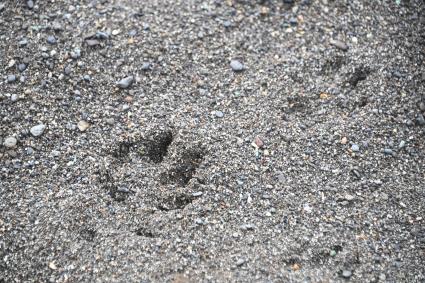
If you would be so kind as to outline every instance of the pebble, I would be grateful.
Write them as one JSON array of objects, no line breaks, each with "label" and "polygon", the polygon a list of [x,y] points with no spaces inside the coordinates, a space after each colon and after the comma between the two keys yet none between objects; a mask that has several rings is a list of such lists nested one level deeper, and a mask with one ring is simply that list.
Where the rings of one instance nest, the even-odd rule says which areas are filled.
[{"label": "pebble", "polygon": [[343,51],[347,51],[348,50],[348,46],[344,42],[337,40],[331,39],[330,42],[330,44]]},{"label": "pebble", "polygon": [[264,142],[258,137],[257,136],[254,140],[254,144],[253,144],[255,147],[260,149],[264,147]]},{"label": "pebble", "polygon": [[239,72],[243,71],[245,67],[244,66],[240,61],[236,60],[231,60],[231,61],[230,65],[233,71],[235,72]]},{"label": "pebble", "polygon": [[109,38],[109,34],[106,32],[97,31],[96,34],[96,38],[103,39],[107,39]]},{"label": "pebble", "polygon": [[35,137],[37,137],[43,134],[44,131],[46,127],[44,124],[40,124],[35,126],[30,129],[30,133]]},{"label": "pebble", "polygon": [[100,43],[101,42],[95,39],[88,39],[87,38],[86,43],[89,47],[93,47],[99,45]]},{"label": "pebble", "polygon": [[144,62],[142,65],[141,69],[144,71],[150,70],[150,63],[148,62]]},{"label": "pebble", "polygon": [[25,39],[20,40],[18,43],[19,46],[22,47],[26,46],[28,44],[28,40],[24,38]]},{"label": "pebble", "polygon": [[18,70],[21,72],[25,71],[25,70],[27,67],[27,65],[23,63],[22,63],[18,65]]},{"label": "pebble", "polygon": [[125,89],[131,86],[134,80],[134,77],[133,76],[129,76],[125,78],[124,78],[121,80],[117,82],[117,86],[122,89]]},{"label": "pebble", "polygon": [[17,142],[17,139],[14,137],[8,137],[4,140],[3,145],[8,148],[12,148],[16,146]]},{"label": "pebble", "polygon": [[342,277],[346,278],[350,278],[352,276],[352,272],[349,270],[343,270],[342,275]]},{"label": "pebble", "polygon": [[32,0],[28,0],[26,3],[26,4],[29,9],[33,9],[34,7],[34,2]]},{"label": "pebble", "polygon": [[358,152],[360,149],[358,145],[356,144],[352,144],[351,149],[353,152]]},{"label": "pebble", "polygon": [[87,122],[83,120],[80,120],[77,125],[78,129],[82,132],[86,131],[90,126],[91,125]]},{"label": "pebble", "polygon": [[7,81],[8,83],[12,83],[16,81],[16,76],[14,75],[8,75],[7,77]]},{"label": "pebble", "polygon": [[215,116],[219,118],[220,118],[224,117],[224,113],[221,111],[215,111]]},{"label": "pebble", "polygon": [[52,45],[53,45],[57,43],[57,41],[55,37],[51,35],[52,36],[48,36],[47,38],[47,42]]},{"label": "pebble", "polygon": [[404,140],[402,140],[399,145],[399,147],[398,145],[399,149],[401,149],[405,147],[406,143]]},{"label": "pebble", "polygon": [[90,82],[91,79],[89,75],[84,75],[83,78],[86,82]]},{"label": "pebble", "polygon": [[64,74],[66,75],[70,75],[72,71],[72,68],[70,66],[66,66],[64,69]]},{"label": "pebble", "polygon": [[389,155],[393,155],[393,153],[392,149],[386,148],[384,150],[384,154]]},{"label": "pebble", "polygon": [[200,192],[195,192],[191,195],[194,197],[198,197],[202,196],[203,192],[199,191]]},{"label": "pebble", "polygon": [[12,102],[16,102],[19,98],[18,94],[14,93],[11,95],[11,100]]},{"label": "pebble", "polygon": [[77,59],[81,57],[81,50],[77,48],[75,49],[72,51],[71,51],[70,55],[72,59]]},{"label": "pebble", "polygon": [[243,265],[245,263],[245,259],[241,258],[237,260],[236,265],[237,267],[238,265],[238,267]]},{"label": "pebble", "polygon": [[416,119],[417,124],[422,126],[425,125],[425,119],[423,115],[421,114],[419,114]]}]

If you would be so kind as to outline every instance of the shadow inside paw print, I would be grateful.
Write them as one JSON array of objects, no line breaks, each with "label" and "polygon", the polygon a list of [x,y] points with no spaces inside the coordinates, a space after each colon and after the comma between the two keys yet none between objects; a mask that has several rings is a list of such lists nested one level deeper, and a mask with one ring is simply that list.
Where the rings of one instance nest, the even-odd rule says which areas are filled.
[{"label": "shadow inside paw print", "polygon": [[184,152],[179,160],[175,166],[169,171],[161,175],[161,183],[166,184],[176,184],[182,186],[186,186],[193,177],[203,158],[203,154],[201,151],[192,149],[193,150],[188,150]]}]

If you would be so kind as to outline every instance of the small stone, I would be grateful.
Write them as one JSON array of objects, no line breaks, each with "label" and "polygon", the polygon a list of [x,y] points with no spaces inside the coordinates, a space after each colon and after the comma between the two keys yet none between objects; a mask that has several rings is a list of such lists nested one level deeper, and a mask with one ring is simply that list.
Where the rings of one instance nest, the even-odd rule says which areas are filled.
[{"label": "small stone", "polygon": [[78,129],[82,132],[86,131],[90,126],[91,125],[87,122],[83,120],[80,120],[77,125]]},{"label": "small stone", "polygon": [[331,250],[330,253],[331,258],[332,257],[336,256],[337,252],[335,250]]},{"label": "small stone", "polygon": [[196,192],[191,195],[194,197],[198,197],[202,196],[203,192],[199,191],[200,192]]},{"label": "small stone", "polygon": [[114,118],[107,118],[105,121],[106,123],[110,125],[114,125],[115,123],[115,122]]},{"label": "small stone", "polygon": [[23,47],[27,45],[28,44],[28,40],[24,38],[25,39],[20,40],[18,43],[19,47]]},{"label": "small stone", "polygon": [[384,154],[387,155],[393,155],[393,153],[392,149],[386,148],[384,150]]},{"label": "small stone", "polygon": [[150,70],[150,63],[148,62],[144,62],[142,65],[141,69],[144,71],[146,71]]},{"label": "small stone", "polygon": [[53,45],[57,43],[57,41],[55,37],[51,35],[52,36],[48,36],[47,38],[47,42],[52,45]]},{"label": "small stone", "polygon": [[233,71],[236,72],[240,72],[244,70],[245,68],[244,66],[240,61],[236,60],[231,60],[231,61],[230,65]]},{"label": "small stone", "polygon": [[34,2],[32,0],[28,0],[26,3],[26,4],[28,8],[29,10],[30,8],[30,10],[34,8]]},{"label": "small stone", "polygon": [[40,124],[35,126],[30,129],[30,133],[35,137],[37,137],[43,134],[44,131],[46,127],[44,124]]},{"label": "small stone", "polygon": [[236,265],[236,266],[240,267],[241,266],[246,262],[245,259],[241,258],[237,260]]},{"label": "small stone", "polygon": [[260,149],[264,147],[264,143],[259,137],[255,137],[254,142],[254,144],[253,145],[258,148]]},{"label": "small stone", "polygon": [[342,137],[341,142],[341,144],[345,145],[348,141],[347,137]]},{"label": "small stone", "polygon": [[97,31],[96,34],[96,38],[103,39],[104,39],[104,40],[109,38],[109,34],[106,32]]},{"label": "small stone", "polygon": [[403,140],[402,140],[399,145],[399,147],[398,145],[399,149],[401,149],[405,147],[406,142]]},{"label": "small stone", "polygon": [[16,76],[12,74],[13,75],[8,75],[7,77],[7,81],[8,83],[12,83],[16,81]]},{"label": "small stone", "polygon": [[421,114],[419,114],[416,119],[417,124],[421,126],[424,126],[425,124],[425,119],[423,115]]},{"label": "small stone", "polygon": [[18,94],[14,93],[11,95],[11,100],[12,102],[16,102],[19,98]]},{"label": "small stone", "polygon": [[86,82],[90,82],[91,79],[89,75],[84,75],[83,78]]},{"label": "small stone", "polygon": [[349,270],[343,270],[342,273],[342,277],[346,278],[350,278],[352,276],[352,272]]},{"label": "small stone", "polygon": [[27,65],[23,63],[22,63],[18,65],[18,70],[21,72],[25,71],[25,70],[27,67]]},{"label": "small stone", "polygon": [[294,17],[290,19],[289,22],[292,26],[296,26],[298,23],[298,22],[297,18],[294,18]]},{"label": "small stone", "polygon": [[71,58],[75,60],[76,59],[80,58],[81,56],[81,50],[77,48],[78,49],[74,49],[70,54]]},{"label": "small stone", "polygon": [[226,28],[230,28],[232,24],[231,23],[231,22],[227,20],[223,22],[223,26]]},{"label": "small stone", "polygon": [[100,43],[101,42],[95,39],[88,39],[85,41],[86,43],[89,47],[93,47],[99,45]]},{"label": "small stone", "polygon": [[344,195],[346,196],[344,197],[347,201],[351,201],[355,199],[356,198],[352,195],[346,194],[348,195]]},{"label": "small stone", "polygon": [[125,89],[131,86],[134,80],[134,77],[133,76],[129,76],[125,78],[124,78],[121,80],[117,82],[117,86],[122,89]]},{"label": "small stone", "polygon": [[360,149],[358,145],[356,144],[352,144],[351,149],[353,152],[358,152]]},{"label": "small stone", "polygon": [[215,111],[215,113],[214,113],[216,117],[221,118],[225,117],[224,116],[224,113],[221,111]]},{"label": "small stone", "polygon": [[4,140],[3,145],[8,148],[12,148],[16,146],[17,142],[17,139],[14,137],[8,137]]},{"label": "small stone", "polygon": [[72,71],[72,68],[70,66],[66,66],[64,69],[64,74],[66,75],[70,75]]},{"label": "small stone", "polygon": [[337,40],[331,39],[330,42],[330,44],[334,46],[343,51],[347,51],[348,50],[348,46],[344,42]]}]

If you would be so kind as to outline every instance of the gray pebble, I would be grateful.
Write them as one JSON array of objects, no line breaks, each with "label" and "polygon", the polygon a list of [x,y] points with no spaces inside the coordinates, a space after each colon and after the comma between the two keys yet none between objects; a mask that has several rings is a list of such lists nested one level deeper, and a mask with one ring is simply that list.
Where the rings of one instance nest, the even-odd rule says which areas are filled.
[{"label": "gray pebble", "polygon": [[72,51],[71,51],[70,55],[72,59],[77,59],[81,57],[81,50],[77,48],[75,49]]},{"label": "gray pebble", "polygon": [[342,275],[342,277],[346,278],[350,278],[352,276],[352,272],[349,270],[343,270]]},{"label": "gray pebble", "polygon": [[28,0],[26,4],[27,4],[27,6],[29,9],[33,9],[34,7],[34,2],[32,0]]},{"label": "gray pebble", "polygon": [[43,134],[44,131],[46,127],[44,124],[40,124],[35,126],[30,129],[31,134],[35,137],[37,137]]},{"label": "gray pebble", "polygon": [[240,72],[244,70],[244,66],[240,61],[236,60],[231,60],[230,67],[231,65],[232,70],[236,72]]},{"label": "gray pebble", "polygon": [[18,43],[19,46],[22,47],[26,46],[28,42],[28,40],[24,38],[25,39],[20,40]]},{"label": "gray pebble", "polygon": [[8,83],[12,83],[16,81],[16,76],[14,75],[8,75],[7,77],[7,81]]},{"label": "gray pebble", "polygon": [[89,47],[93,47],[99,45],[100,43],[98,40],[94,39],[87,39],[86,42]]},{"label": "gray pebble", "polygon": [[215,116],[219,118],[220,118],[224,117],[224,113],[221,111],[215,111]]},{"label": "gray pebble", "polygon": [[237,260],[236,265],[236,266],[240,267],[238,266],[241,266],[246,262],[245,259],[241,258]]},{"label": "gray pebble", "polygon": [[331,39],[330,42],[330,44],[334,46],[343,51],[347,51],[348,49],[348,45],[347,47],[346,43],[342,42],[343,41],[335,40]]},{"label": "gray pebble", "polygon": [[393,155],[393,153],[392,149],[386,148],[384,150],[384,154],[389,155]]},{"label": "gray pebble", "polygon": [[96,33],[96,38],[103,39],[107,39],[109,38],[109,34],[107,32],[103,32],[99,31],[97,32]]},{"label": "gray pebble", "polygon": [[425,125],[425,119],[423,115],[421,114],[419,114],[416,119],[417,124],[422,126]]},{"label": "gray pebble", "polygon": [[64,69],[64,74],[66,75],[70,75],[72,71],[72,68],[70,66],[66,66]]},{"label": "gray pebble", "polygon": [[134,77],[133,76],[129,76],[117,82],[117,86],[122,89],[125,89],[131,86],[134,80]]},{"label": "gray pebble", "polygon": [[19,97],[18,94],[14,93],[11,95],[11,100],[12,102],[16,102],[17,101]]},{"label": "gray pebble", "polygon": [[4,140],[3,145],[8,148],[12,148],[16,146],[17,142],[17,139],[14,137],[8,137]]},{"label": "gray pebble", "polygon": [[51,35],[52,36],[48,36],[47,38],[47,42],[52,45],[53,45],[57,43],[57,41],[55,37]]},{"label": "gray pebble", "polygon": [[351,149],[353,152],[358,152],[360,149],[358,145],[356,144],[352,144]]},{"label": "gray pebble", "polygon": [[202,196],[203,193],[199,191],[200,192],[196,192],[192,194],[192,196],[197,197]]},{"label": "gray pebble", "polygon": [[21,72],[25,71],[25,70],[27,67],[27,65],[23,63],[22,63],[18,65],[18,70]]},{"label": "gray pebble", "polygon": [[150,63],[148,62],[144,62],[142,65],[141,69],[144,71],[150,70]]},{"label": "gray pebble", "polygon": [[83,78],[86,82],[90,82],[91,79],[89,75],[84,75]]},{"label": "gray pebble", "polygon": [[402,140],[399,145],[399,147],[398,145],[399,149],[401,149],[405,147],[406,142],[403,140]]}]

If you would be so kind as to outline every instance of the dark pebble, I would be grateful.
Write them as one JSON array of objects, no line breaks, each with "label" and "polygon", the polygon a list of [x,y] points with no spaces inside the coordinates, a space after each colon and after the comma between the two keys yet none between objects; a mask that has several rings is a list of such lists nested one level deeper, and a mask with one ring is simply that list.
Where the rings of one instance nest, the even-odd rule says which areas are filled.
[{"label": "dark pebble", "polygon": [[416,119],[417,124],[421,126],[424,126],[425,124],[425,120],[423,115],[421,114],[419,114]]}]

